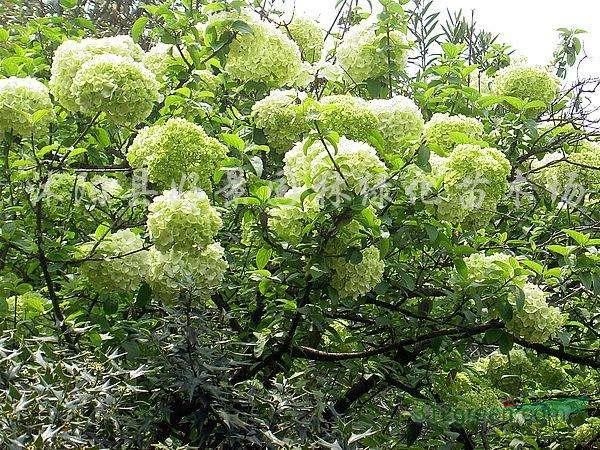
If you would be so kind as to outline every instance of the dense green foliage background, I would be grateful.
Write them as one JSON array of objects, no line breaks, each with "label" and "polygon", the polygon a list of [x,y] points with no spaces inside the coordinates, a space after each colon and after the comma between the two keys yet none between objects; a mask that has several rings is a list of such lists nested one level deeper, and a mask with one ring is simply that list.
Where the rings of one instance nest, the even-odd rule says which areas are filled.
[{"label": "dense green foliage background", "polygon": [[1,448],[597,448],[600,444],[600,141],[592,98],[600,79],[563,81],[581,62],[583,30],[561,29],[554,59],[541,69],[516,59],[510,47],[458,11],[440,15],[432,1],[380,0],[380,12],[371,14],[353,1],[338,1],[335,23],[323,25],[293,17],[290,3],[192,0],[159,2],[95,1],[24,2],[9,0],[0,5],[0,166],[0,444]]}]

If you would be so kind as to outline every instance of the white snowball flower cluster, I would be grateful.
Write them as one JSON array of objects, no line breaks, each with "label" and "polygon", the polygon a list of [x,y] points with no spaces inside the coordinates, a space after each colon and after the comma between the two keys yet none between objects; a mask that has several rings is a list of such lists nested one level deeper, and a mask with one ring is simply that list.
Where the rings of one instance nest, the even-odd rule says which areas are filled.
[{"label": "white snowball flower cluster", "polygon": [[382,281],[385,264],[381,258],[378,248],[374,246],[370,246],[361,251],[362,260],[358,263],[354,263],[341,258],[337,258],[332,262],[330,266],[333,272],[331,284],[337,291],[340,298],[356,298],[367,293]]},{"label": "white snowball flower cluster", "polygon": [[179,251],[189,251],[194,248],[202,248],[211,243],[222,225],[220,215],[211,204],[205,192],[200,190],[179,192],[175,189],[166,191],[161,195],[155,198],[149,206],[147,225],[150,236],[159,251],[167,252],[172,249]]},{"label": "white snowball flower cluster", "polygon": [[294,143],[299,141],[304,133],[310,131],[310,125],[308,121],[308,115],[311,109],[307,104],[303,104],[303,100],[300,93],[295,90],[274,90],[268,96],[254,104],[252,108],[252,117],[257,128],[262,129],[271,148],[279,152],[284,152],[290,149]]},{"label": "white snowball flower cluster", "polygon": [[224,249],[213,239],[222,225],[220,216],[203,191],[191,191],[179,192],[175,190],[169,190],[153,200],[149,207],[147,226],[151,238],[155,244],[149,255],[149,269],[147,280],[155,295],[164,302],[175,302],[181,294],[186,294],[190,297],[207,301],[220,285],[228,266],[224,256]]},{"label": "white snowball flower cluster", "polygon": [[252,33],[237,33],[235,39],[231,42],[224,67],[226,72],[233,78],[242,83],[252,82],[261,83],[271,88],[277,88],[285,86],[294,86],[303,74],[303,67],[299,47],[285,33],[271,24],[245,14],[218,14],[208,21],[207,28],[214,27],[217,31],[227,27],[237,20],[241,20],[249,25]]},{"label": "white snowball flower cluster", "polygon": [[326,198],[332,201],[341,201],[350,194],[362,195],[368,198],[377,196],[380,190],[385,189],[384,184],[388,173],[385,165],[379,158],[375,149],[364,143],[352,141],[342,137],[338,144],[337,152],[330,143],[326,149],[321,141],[315,141],[305,152],[303,143],[298,144],[286,154],[284,170],[288,183],[292,186],[300,186],[305,185],[314,189],[320,198]]},{"label": "white snowball flower cluster", "polygon": [[23,137],[46,133],[49,125],[55,118],[49,94],[48,88],[36,79],[28,77],[24,78],[11,77],[0,80],[0,137],[5,133],[11,133]]},{"label": "white snowball flower cluster", "polygon": [[533,101],[541,101],[547,106],[555,99],[559,91],[560,86],[559,79],[545,68],[532,66],[520,65],[512,65],[499,70],[496,74],[492,86],[493,93],[497,95],[517,97],[524,100]]},{"label": "white snowball flower cluster", "polygon": [[62,106],[71,111],[76,111],[80,109],[72,92],[72,85],[83,64],[99,55],[112,54],[130,58],[136,61],[141,61],[144,51],[128,36],[116,36],[97,39],[84,39],[80,41],[68,40],[61,44],[54,53],[51,70],[50,89],[55,98]]},{"label": "white snowball flower cluster", "polygon": [[[347,32],[337,48],[336,54],[338,62],[351,82],[360,83],[366,80],[379,78],[388,72],[388,56],[393,71],[397,72],[405,67],[408,47],[406,36],[397,30],[392,30],[389,34],[389,44],[387,40],[387,35],[378,33],[377,24],[374,20],[367,19],[354,26]],[[384,47],[389,47],[389,50],[384,50]]]},{"label": "white snowball flower cluster", "polygon": [[381,258],[378,248],[373,245],[360,250],[360,261],[353,262],[346,257],[350,247],[360,245],[360,234],[361,226],[357,221],[353,221],[342,227],[334,239],[330,240],[326,248],[327,263],[332,275],[331,284],[341,298],[356,298],[367,293],[382,281],[385,265]]},{"label": "white snowball flower cluster", "polygon": [[158,43],[152,47],[143,55],[142,62],[144,66],[152,72],[160,83],[164,83],[170,67],[173,65],[178,64],[183,65],[184,63],[183,59],[175,46],[170,44]]},{"label": "white snowball flower cluster", "polygon": [[305,189],[301,187],[296,187],[287,191],[283,198],[291,202],[288,204],[282,204],[271,209],[269,213],[269,223],[270,227],[279,238],[291,244],[298,244],[302,239],[306,233],[306,227],[312,223],[317,217],[321,209],[316,194],[311,194],[302,199],[301,197]]},{"label": "white snowball flower cluster", "polygon": [[93,241],[80,245],[77,250],[77,256],[85,260],[80,267],[81,274],[87,278],[90,284],[97,292],[109,294],[113,292],[128,293],[137,290],[147,274],[147,252],[144,248],[143,238],[126,228],[113,233],[109,233],[99,241]]},{"label": "white snowball flower cluster", "polygon": [[489,255],[479,252],[471,255],[464,259],[464,261],[468,269],[469,275],[469,280],[472,282],[483,283],[489,280],[493,280],[498,278],[497,275],[502,272],[503,268],[496,263],[501,263],[504,265],[511,265],[515,257],[505,253],[494,253]]},{"label": "white snowball flower cluster", "polygon": [[587,444],[594,445],[600,435],[600,417],[589,417],[585,419],[585,422],[576,428],[573,437],[575,442],[583,447]]},{"label": "white snowball flower cluster", "polygon": [[385,161],[393,164],[398,157],[404,159],[413,155],[415,151],[420,145],[424,128],[424,120],[420,110],[416,104],[409,98],[401,96],[396,96],[390,99],[378,99],[369,101],[369,107],[376,117],[377,121],[377,129],[381,134],[385,147],[385,151],[382,156]]},{"label": "white snowball flower cluster", "polygon": [[530,283],[526,283],[523,288],[524,296],[524,305],[522,309],[517,308],[517,299],[512,295],[509,301],[513,307],[513,318],[506,325],[507,329],[531,343],[543,343],[556,334],[559,330],[566,322],[567,316],[561,313],[560,308],[549,306],[546,300],[549,294],[543,291],[539,286]]},{"label": "white snowball flower cluster", "polygon": [[435,113],[432,117],[424,126],[425,139],[429,147],[436,153],[442,156],[446,156],[458,145],[453,137],[452,133],[461,133],[472,139],[477,140],[482,138],[484,133],[484,128],[482,123],[478,120],[474,118],[461,115],[450,115],[443,113]]},{"label": "white snowball flower cluster", "polygon": [[213,174],[227,154],[227,148],[217,140],[207,135],[202,127],[186,120],[181,118],[172,118],[163,124],[154,125],[141,130],[130,146],[127,153],[127,159],[131,166],[135,168],[147,167],[149,180],[164,189],[170,187],[174,184],[199,187],[206,191],[210,191],[212,187],[211,183]]},{"label": "white snowball flower cluster", "polygon": [[377,118],[370,108],[368,102],[359,97],[348,95],[332,95],[323,97],[319,103],[319,118],[322,123],[324,128],[321,132],[330,131],[336,131],[340,136],[344,136],[349,139],[366,142],[373,131],[377,129]]},{"label": "white snowball flower cluster", "polygon": [[289,33],[300,49],[303,59],[310,63],[314,63],[320,60],[324,46],[324,42],[325,34],[321,27],[314,20],[303,17],[295,17],[287,27]]},{"label": "white snowball flower cluster", "polygon": [[284,158],[284,164],[283,171],[288,185],[292,187],[298,187],[307,186],[312,183],[311,174],[311,163],[323,149],[322,146],[315,143],[305,148],[305,141],[295,144],[292,149],[285,153]]},{"label": "white snowball flower cluster", "polygon": [[155,296],[166,302],[176,302],[180,293],[186,293],[194,297],[207,300],[220,286],[228,266],[224,256],[224,250],[219,243],[213,243],[200,250],[186,251],[179,251],[171,250],[163,253],[154,248],[149,251],[149,268],[147,280]]},{"label": "white snowball flower cluster", "polygon": [[483,148],[476,145],[462,144],[456,147],[444,163],[443,168],[443,190],[442,197],[437,206],[438,214],[440,218],[467,228],[477,229],[486,225],[495,214],[497,205],[508,188],[507,178],[510,173],[511,165],[503,153],[494,148]]},{"label": "white snowball flower cluster", "polygon": [[159,96],[159,85],[154,75],[140,63],[126,57],[110,54],[103,54],[95,57],[84,63],[78,71],[71,87],[71,94],[79,109],[83,113],[90,116],[104,112],[113,123],[120,124],[136,125],[147,118]]},{"label": "white snowball flower cluster", "polygon": [[533,160],[531,164],[532,172],[530,176],[533,181],[541,185],[551,193],[555,195],[568,197],[575,201],[582,198],[586,195],[600,190],[600,145],[593,143],[584,143],[570,154],[565,154],[561,151],[546,154],[541,160]]},{"label": "white snowball flower cluster", "polygon": [[106,206],[118,200],[120,196],[124,191],[123,187],[116,178],[100,175],[92,178],[87,184],[88,189],[86,189],[88,196],[92,202],[102,206]]}]

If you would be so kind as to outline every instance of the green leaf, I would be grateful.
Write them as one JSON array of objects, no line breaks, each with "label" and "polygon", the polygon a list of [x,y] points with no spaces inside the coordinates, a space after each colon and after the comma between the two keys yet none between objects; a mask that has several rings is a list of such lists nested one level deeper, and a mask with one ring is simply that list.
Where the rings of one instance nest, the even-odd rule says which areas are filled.
[{"label": "green leaf", "polygon": [[272,249],[268,247],[263,247],[258,250],[256,257],[256,267],[259,269],[264,269],[267,265],[272,255]]},{"label": "green leaf", "polygon": [[525,301],[525,296],[524,291],[520,288],[516,286],[513,290],[515,294],[515,298],[516,306],[517,311],[521,311],[523,309]]},{"label": "green leaf", "polygon": [[18,285],[17,285],[15,290],[16,294],[21,295],[32,291],[33,289],[32,285],[31,285],[27,283],[22,283]]},{"label": "green leaf", "polygon": [[119,306],[118,298],[115,297],[117,296],[111,296],[107,298],[106,298],[103,303],[103,310],[105,314],[110,315],[116,314],[118,312]]},{"label": "green leaf", "polygon": [[562,229],[561,231],[566,234],[570,237],[581,246],[586,246],[589,242],[590,240],[590,236],[586,234],[579,232],[575,230],[567,229]]},{"label": "green leaf", "polygon": [[60,0],[60,4],[63,8],[67,9],[71,9],[77,6],[77,0]]},{"label": "green leaf", "polygon": [[223,142],[229,146],[241,152],[244,151],[245,145],[245,141],[236,134],[228,133],[224,133],[219,136]]},{"label": "green leaf", "polygon": [[140,16],[133,24],[131,30],[131,34],[132,38],[136,43],[139,42],[141,36],[149,20],[150,19],[146,16]]},{"label": "green leaf", "polygon": [[350,254],[348,259],[350,263],[355,264],[359,264],[361,263],[363,259],[363,255],[361,251],[359,250],[353,250]]},{"label": "green leaf", "polygon": [[499,341],[500,337],[503,334],[502,330],[497,329],[493,329],[485,332],[483,339],[484,344],[495,344]]},{"label": "green leaf", "polygon": [[137,293],[135,300],[135,306],[140,309],[144,308],[150,303],[152,296],[152,291],[150,287],[147,283],[142,283]]},{"label": "green leaf", "polygon": [[514,340],[512,336],[505,332],[502,332],[500,336],[498,341],[499,349],[503,354],[508,354],[513,347],[514,345]]},{"label": "green leaf", "polygon": [[101,146],[106,147],[110,146],[111,141],[109,133],[103,128],[97,128],[94,134],[97,140],[100,144]]},{"label": "green leaf", "polygon": [[526,102],[523,100],[515,97],[507,96],[503,96],[502,99],[507,103],[514,108],[518,110],[522,110],[525,108]]},{"label": "green leaf", "polygon": [[260,205],[261,203],[259,199],[252,197],[242,197],[234,199],[233,203],[237,205],[242,205],[253,206]]},{"label": "green leaf", "polygon": [[7,42],[10,36],[9,32],[5,29],[4,28],[0,28],[0,42]]},{"label": "green leaf", "polygon": [[462,279],[468,279],[469,272],[467,267],[466,264],[462,258],[455,258],[454,260],[454,264],[457,270],[457,271]]},{"label": "green leaf", "polygon": [[68,157],[68,159],[73,159],[77,157],[79,155],[87,152],[87,149],[82,147],[78,147],[69,152]]},{"label": "green leaf", "polygon": [[103,237],[107,236],[110,231],[109,227],[103,224],[99,224],[94,233],[94,236],[96,240],[102,239]]},{"label": "green leaf", "polygon": [[249,24],[241,20],[236,20],[231,24],[231,28],[237,31],[242,35],[247,34],[251,34],[254,32],[253,31]]},{"label": "green leaf", "polygon": [[418,151],[417,158],[417,165],[421,168],[429,168],[430,150],[426,145],[422,145],[419,149]]},{"label": "green leaf", "polygon": [[526,267],[532,270],[537,274],[542,274],[544,269],[542,265],[534,261],[528,259],[522,261],[521,264]]},{"label": "green leaf", "polygon": [[571,249],[565,246],[557,245],[548,245],[547,248],[548,250],[561,255],[563,256],[567,256],[571,253]]},{"label": "green leaf", "polygon": [[254,196],[262,202],[266,202],[271,196],[272,191],[270,187],[265,185],[261,186],[254,192]]}]

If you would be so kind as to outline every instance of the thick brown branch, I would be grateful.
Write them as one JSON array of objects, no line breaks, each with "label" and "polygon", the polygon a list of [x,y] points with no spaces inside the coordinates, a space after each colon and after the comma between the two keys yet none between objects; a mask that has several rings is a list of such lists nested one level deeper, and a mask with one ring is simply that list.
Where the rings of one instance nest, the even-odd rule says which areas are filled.
[{"label": "thick brown branch", "polygon": [[[552,348],[538,343],[530,343],[525,340],[515,336],[513,336],[514,341],[523,346],[544,354],[556,357],[563,361],[567,361],[593,368],[600,369],[600,359],[571,354],[559,349]],[[600,356],[600,352],[596,352],[598,356]]]},{"label": "thick brown branch", "polygon": [[323,351],[304,346],[297,346],[292,349],[292,353],[295,357],[318,361],[336,361],[365,358],[384,354],[404,347],[410,345],[431,340],[443,336],[447,336],[468,337],[483,333],[489,330],[503,328],[503,323],[496,321],[491,321],[484,324],[468,329],[462,328],[457,328],[434,331],[423,335],[394,342],[383,346],[360,352],[347,352],[339,353]]}]

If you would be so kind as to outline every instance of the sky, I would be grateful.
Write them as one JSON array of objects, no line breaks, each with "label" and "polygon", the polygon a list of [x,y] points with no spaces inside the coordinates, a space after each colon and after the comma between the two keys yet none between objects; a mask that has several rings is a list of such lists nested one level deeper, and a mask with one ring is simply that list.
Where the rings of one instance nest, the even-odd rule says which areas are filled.
[{"label": "sky", "polygon": [[[584,76],[596,75],[600,77],[600,0],[434,0],[433,7],[442,12],[447,8],[454,10],[462,9],[465,13],[475,9],[477,21],[481,27],[491,32],[500,33],[503,41],[511,45],[521,55],[526,57],[531,64],[545,65],[551,60],[553,51],[557,42],[557,28],[564,27],[568,28],[575,27],[587,30],[587,34],[583,35],[584,50],[588,56],[582,65],[580,74]],[[324,26],[329,25],[335,15],[335,0],[296,0],[296,12],[318,19]],[[378,4],[377,0],[372,0],[373,5]]]}]

